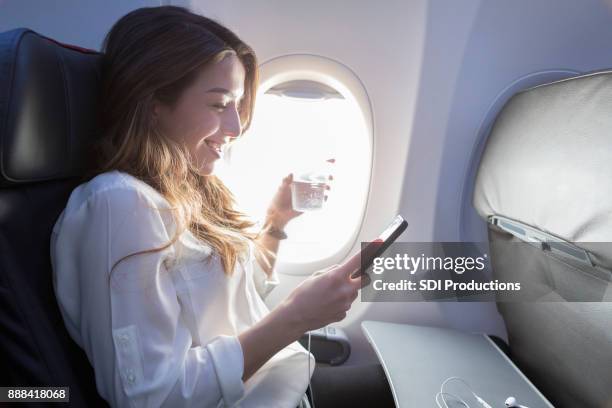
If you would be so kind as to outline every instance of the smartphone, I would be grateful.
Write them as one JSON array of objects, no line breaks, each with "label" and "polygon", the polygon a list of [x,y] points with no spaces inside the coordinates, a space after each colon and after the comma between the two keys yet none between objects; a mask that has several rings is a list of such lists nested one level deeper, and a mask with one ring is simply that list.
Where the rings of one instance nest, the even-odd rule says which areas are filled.
[{"label": "smartphone", "polygon": [[361,252],[361,265],[360,269],[354,272],[351,277],[355,278],[365,273],[377,257],[381,256],[388,247],[406,230],[408,223],[401,215],[396,215],[395,217],[383,232],[378,237],[378,238],[368,244]]}]

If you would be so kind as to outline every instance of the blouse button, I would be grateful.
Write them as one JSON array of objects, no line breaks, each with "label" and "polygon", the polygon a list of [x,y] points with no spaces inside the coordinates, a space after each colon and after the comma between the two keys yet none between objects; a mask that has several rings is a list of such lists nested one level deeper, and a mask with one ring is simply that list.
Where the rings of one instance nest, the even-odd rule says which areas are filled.
[{"label": "blouse button", "polygon": [[129,342],[129,336],[125,334],[123,334],[119,336],[119,340],[120,344],[124,346],[124,347],[128,347],[127,346]]},{"label": "blouse button", "polygon": [[129,368],[125,370],[126,375],[129,383],[134,383],[135,379],[135,377],[133,369]]}]

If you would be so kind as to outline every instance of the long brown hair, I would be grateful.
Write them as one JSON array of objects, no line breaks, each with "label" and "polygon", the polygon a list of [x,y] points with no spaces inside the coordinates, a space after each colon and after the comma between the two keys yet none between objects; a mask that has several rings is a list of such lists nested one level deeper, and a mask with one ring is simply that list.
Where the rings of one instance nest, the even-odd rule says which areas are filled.
[{"label": "long brown hair", "polygon": [[197,238],[209,244],[218,253],[226,274],[232,274],[239,255],[248,252],[248,240],[253,241],[261,252],[266,250],[255,241],[257,235],[248,231],[255,224],[236,209],[233,195],[217,176],[199,174],[184,146],[160,135],[152,119],[152,107],[154,98],[172,106],[181,94],[195,79],[201,68],[221,60],[227,53],[234,53],[242,63],[246,73],[244,94],[239,110],[243,132],[249,128],[258,84],[257,60],[254,51],[230,30],[213,20],[178,6],[141,7],[120,18],[113,26],[104,40],[102,62],[102,88],[99,119],[102,135],[92,150],[96,163],[86,177],[114,170],[125,172],[145,182],[161,193],[171,205],[173,216],[179,227],[171,240],[164,246],[134,253],[127,256],[162,250],[173,244],[186,228]]}]

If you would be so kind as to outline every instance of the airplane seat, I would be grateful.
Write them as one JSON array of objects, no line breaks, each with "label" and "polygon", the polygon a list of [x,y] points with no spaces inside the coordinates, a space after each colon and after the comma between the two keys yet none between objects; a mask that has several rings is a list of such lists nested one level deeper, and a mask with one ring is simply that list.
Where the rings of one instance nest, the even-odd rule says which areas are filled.
[{"label": "airplane seat", "polygon": [[531,88],[513,96],[498,115],[484,150],[477,174],[473,203],[481,217],[488,221],[489,247],[493,277],[508,282],[523,281],[523,294],[498,300],[497,306],[506,324],[511,358],[556,407],[612,407],[612,286],[612,71],[592,73]]},{"label": "airplane seat", "polygon": [[50,257],[50,238],[53,225],[66,204],[71,191],[79,184],[87,168],[89,147],[96,136],[96,108],[100,70],[100,54],[94,51],[59,43],[24,27],[0,34],[0,349],[0,384],[4,386],[68,386],[71,406],[108,406],[97,392],[93,370],[84,352],[70,337],[65,327],[54,295]]}]

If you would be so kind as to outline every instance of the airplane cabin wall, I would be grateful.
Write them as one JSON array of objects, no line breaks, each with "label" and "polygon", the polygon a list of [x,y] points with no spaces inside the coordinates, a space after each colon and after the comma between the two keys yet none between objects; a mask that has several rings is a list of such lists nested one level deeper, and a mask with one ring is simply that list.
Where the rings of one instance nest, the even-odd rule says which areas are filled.
[{"label": "airplane cabin wall", "polygon": [[[261,63],[281,55],[302,53],[326,56],[347,66],[359,77],[368,93],[374,117],[375,143],[371,191],[359,240],[366,241],[377,235],[395,213],[402,213],[411,225],[401,239],[407,241],[430,241],[484,240],[485,224],[471,210],[470,177],[486,128],[505,99],[521,88],[576,73],[612,67],[612,1],[594,0],[519,0],[507,1],[471,0],[353,1],[349,0],[296,2],[278,0],[238,1],[161,1],[162,3],[188,6],[227,25],[255,49]],[[58,40],[98,49],[106,32],[114,21],[131,9],[161,2],[141,0],[95,2],[26,0],[22,1],[0,1],[0,31],[25,26]],[[505,329],[493,303],[364,303],[356,302],[342,325],[352,339],[353,354],[348,364],[376,359],[359,328],[360,320],[371,319],[451,327],[468,331],[483,331],[505,337]],[[282,283],[270,296],[270,305],[277,303],[305,277],[282,274]],[[358,249],[358,241],[351,253]]]}]

